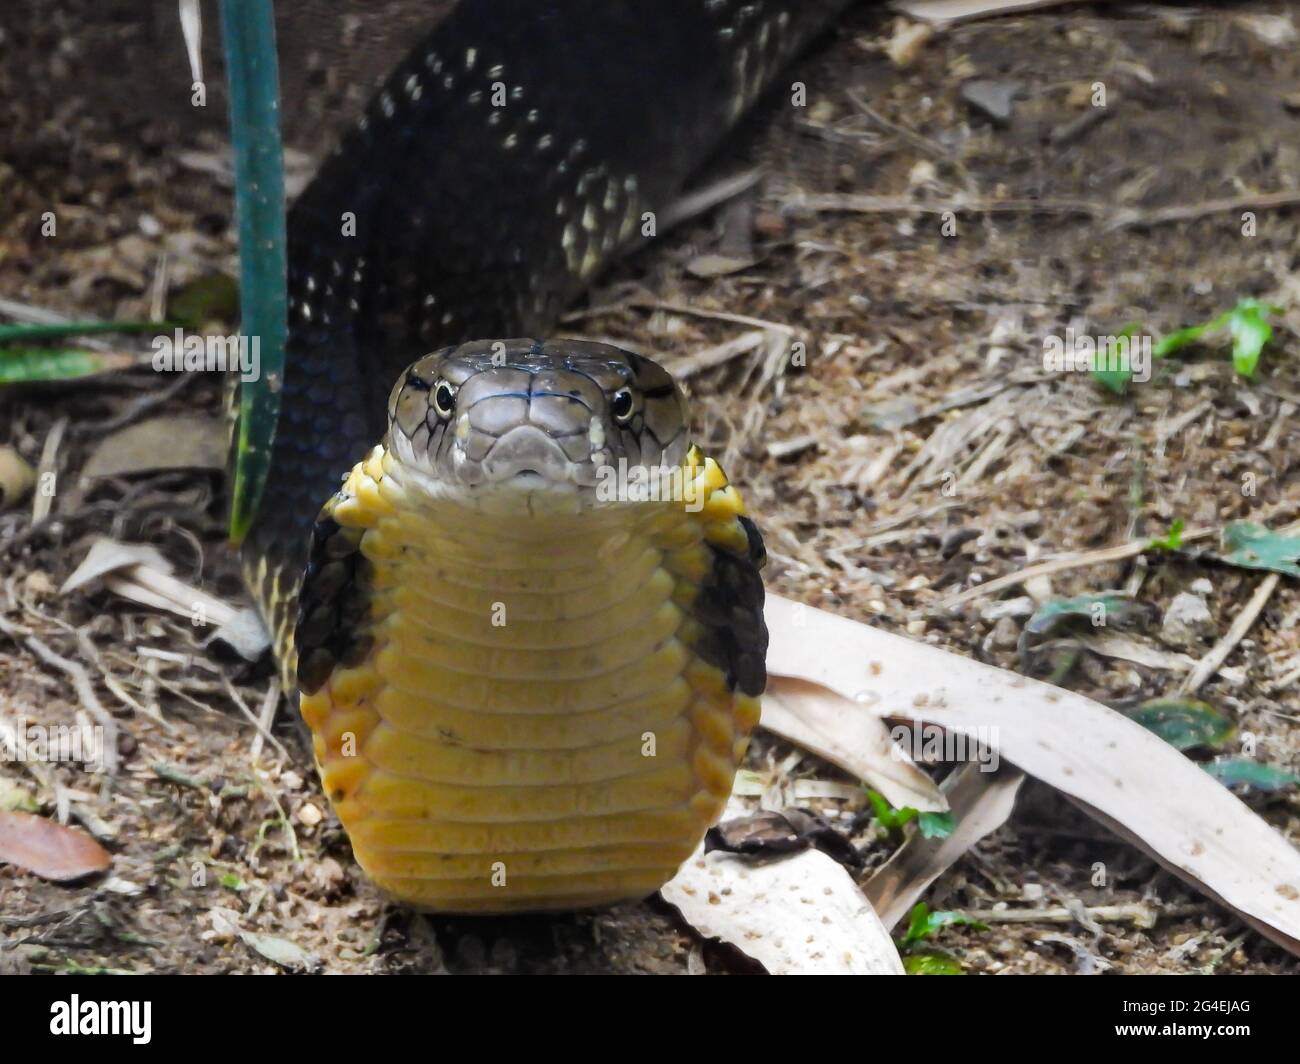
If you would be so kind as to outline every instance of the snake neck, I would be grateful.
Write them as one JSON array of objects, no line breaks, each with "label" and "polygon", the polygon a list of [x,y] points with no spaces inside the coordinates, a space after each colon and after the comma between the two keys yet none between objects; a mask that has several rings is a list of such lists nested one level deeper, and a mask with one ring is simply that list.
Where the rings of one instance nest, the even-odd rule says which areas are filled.
[{"label": "snake neck", "polygon": [[695,510],[676,500],[605,505],[555,498],[460,497],[430,490],[382,446],[358,465],[318,519],[297,631],[303,716],[311,728],[325,790],[351,837],[358,860],[380,886],[409,903],[450,911],[568,908],[647,894],[670,876],[719,813],[757,716],[763,646],[743,633],[761,622],[761,584],[743,510],[720,469],[692,448],[683,470],[703,501]]}]

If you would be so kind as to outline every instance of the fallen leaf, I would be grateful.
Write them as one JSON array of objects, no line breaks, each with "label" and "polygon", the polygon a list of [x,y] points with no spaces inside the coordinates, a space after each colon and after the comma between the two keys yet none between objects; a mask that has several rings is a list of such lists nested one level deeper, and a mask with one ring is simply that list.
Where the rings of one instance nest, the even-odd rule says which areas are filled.
[{"label": "fallen leaf", "polygon": [[95,478],[162,470],[191,469],[223,469],[226,463],[227,426],[219,419],[184,416],[164,416],[130,425],[102,439],[82,470],[85,476]]},{"label": "fallen leaf", "polygon": [[904,974],[897,948],[847,871],[824,853],[811,849],[793,856],[760,862],[727,853],[704,854],[700,848],[661,890],[663,898],[678,909],[685,920],[704,937],[721,939],[758,961],[772,974]]},{"label": "fallen leaf", "polygon": [[127,544],[105,537],[99,537],[93,543],[81,562],[60,588],[60,593],[65,594],[77,590],[103,575],[131,566],[144,565],[165,573],[172,572],[172,565],[155,547],[144,544]]},{"label": "fallen leaf", "polygon": [[1004,769],[995,774],[981,771],[979,764],[969,763],[948,776],[942,786],[955,820],[953,832],[944,839],[927,839],[918,830],[865,883],[863,890],[885,927],[891,930],[910,912],[933,882],[979,841],[1004,824],[1011,814],[1023,777],[1018,771]]},{"label": "fallen leaf", "polygon": [[861,867],[862,857],[847,838],[819,817],[805,810],[790,808],[780,812],[762,811],[752,815],[726,820],[709,829],[704,840],[704,853],[720,852],[756,856],[801,852],[814,847],[847,867]]},{"label": "fallen leaf", "polygon": [[1289,789],[1300,784],[1300,777],[1276,766],[1239,757],[1223,756],[1202,764],[1203,769],[1225,786],[1270,793]]},{"label": "fallen leaf", "polygon": [[[848,746],[866,714],[923,721],[994,744],[1002,757],[1054,787],[1194,887],[1232,909],[1271,940],[1300,955],[1300,851],[1194,763],[1137,724],[1086,697],[769,594],[765,614],[771,638],[768,675],[798,679],[840,696],[838,738]],[[870,691],[869,702],[854,697]]]},{"label": "fallen leaf", "polygon": [[942,812],[948,809],[946,800],[931,778],[913,762],[906,752],[894,742],[884,721],[870,714],[857,714],[852,732],[844,732],[839,697],[830,692],[802,691],[798,713],[787,707],[783,685],[772,683],[764,694],[761,721],[763,727],[858,777],[880,792],[896,808],[914,808],[919,811]]},{"label": "fallen leaf", "polygon": [[111,866],[111,858],[108,852],[87,833],[29,813],[13,811],[0,811],[0,862],[11,863],[47,880],[62,882],[105,871]]},{"label": "fallen leaf", "polygon": [[1273,571],[1300,578],[1300,536],[1286,536],[1249,521],[1233,521],[1225,527],[1222,535],[1224,554],[1223,560],[1232,565],[1247,568]]},{"label": "fallen leaf", "polygon": [[35,472],[33,468],[13,446],[0,446],[0,510],[16,505],[28,494],[35,482]]},{"label": "fallen leaf", "polygon": [[1192,699],[1151,699],[1126,712],[1127,716],[1180,751],[1201,747],[1219,747],[1231,737],[1235,731],[1232,721],[1205,702]]}]

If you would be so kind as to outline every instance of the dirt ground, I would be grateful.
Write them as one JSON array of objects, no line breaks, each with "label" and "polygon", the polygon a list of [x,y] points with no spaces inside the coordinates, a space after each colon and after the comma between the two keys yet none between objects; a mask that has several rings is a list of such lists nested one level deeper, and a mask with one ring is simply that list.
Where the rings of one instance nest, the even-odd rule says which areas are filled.
[{"label": "dirt ground", "polygon": [[[898,55],[902,25],[880,12],[855,11],[789,75],[807,86],[806,108],[779,92],[734,138],[699,183],[757,166],[762,182],[739,202],[688,223],[618,266],[565,322],[565,333],[610,339],[682,367],[701,352],[735,340],[735,356],[689,376],[699,441],[741,486],[769,541],[769,586],[782,594],[1015,670],[1022,617],[994,619],[981,599],[952,612],[932,608],[950,594],[1054,555],[1240,517],[1278,525],[1299,519],[1300,203],[1254,207],[1265,194],[1300,190],[1300,21],[1283,2],[1229,6],[1074,6],[950,27]],[[223,531],[223,481],[217,469],[87,478],[82,468],[108,432],[162,413],[218,420],[221,388],[207,377],[163,388],[147,368],[75,383],[0,391],[0,436],[34,464],[64,419],[52,516],[34,527],[28,502],[0,514],[0,717],[70,723],[83,703],[73,672],[42,659],[31,639],[80,668],[119,728],[120,771],[110,778],[65,765],[0,764],[0,804],[71,818],[113,852],[111,876],[63,886],[0,865],[0,970],[269,972],[281,969],[228,924],[297,944],[327,971],[745,972],[753,966],[727,948],[704,942],[658,899],[594,914],[504,921],[429,919],[389,907],[360,876],[283,711],[269,743],[250,725],[272,682],[269,668],[208,648],[204,629],[98,589],[57,593],[98,533],[158,546],[183,578],[236,605],[245,602]],[[195,117],[172,3],[137,19],[124,4],[8,3],[0,30],[0,297],[76,317],[143,318],[156,291],[235,264],[231,192],[213,170],[225,104]],[[973,973],[1300,972],[1300,964],[1040,785],[1029,783],[1010,822],[974,848],[930,890],[931,908],[1014,910],[1143,903],[1155,926],[1034,919],[945,931],[939,940]],[[1243,382],[1215,344],[1169,360],[1120,400],[1081,375],[1043,372],[1044,337],[1115,333],[1132,321],[1157,336],[1212,317],[1250,296],[1285,309],[1257,377]],[[1284,577],[1253,626],[1199,695],[1259,739],[1258,758],[1300,771],[1300,697],[1286,675],[1300,665],[1300,587]],[[1157,612],[1203,577],[1214,624],[1188,653],[1199,659],[1240,613],[1262,576],[1170,558],[1071,570],[1034,591],[1062,596],[1129,586]],[[1172,692],[1180,672],[1087,653],[1061,682],[1106,703],[1128,703]],[[326,119],[362,95],[324,71],[285,100],[292,144],[317,153]],[[765,737],[750,752],[750,767],[771,777],[847,778]],[[1009,115],[997,122],[962,97],[971,80],[1019,84]],[[1294,792],[1248,800],[1280,833],[1300,845],[1300,800]],[[805,344],[806,366],[764,366],[772,335]],[[905,208],[917,202],[969,205],[950,216]],[[320,21],[321,40],[365,30]],[[41,212],[59,215],[57,238],[41,236]],[[1096,861],[1111,870],[1108,887],[1091,886]],[[889,852],[873,842],[869,866]]]}]

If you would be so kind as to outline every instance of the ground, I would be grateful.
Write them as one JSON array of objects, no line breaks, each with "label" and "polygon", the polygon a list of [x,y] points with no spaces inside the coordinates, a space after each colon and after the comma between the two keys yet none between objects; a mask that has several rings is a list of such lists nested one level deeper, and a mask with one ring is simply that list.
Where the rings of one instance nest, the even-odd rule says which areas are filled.
[{"label": "ground", "polygon": [[[679,366],[729,340],[733,356],[689,375],[699,442],[720,458],[767,532],[773,591],[1015,670],[1021,618],[992,619],[982,599],[951,612],[935,605],[950,594],[1054,555],[1242,517],[1278,526],[1300,518],[1297,339],[1300,334],[1300,211],[1283,194],[1300,188],[1300,52],[1286,3],[1230,7],[1075,6],[951,27],[908,50],[892,16],[856,10],[789,75],[807,89],[803,108],[778,90],[700,178],[701,186],[751,166],[763,175],[756,189],[721,211],[691,220],[617,267],[565,322],[564,333],[612,340]],[[0,970],[277,971],[268,951],[232,935],[228,923],[297,945],[328,971],[749,971],[731,950],[703,942],[661,901],[557,919],[436,921],[390,908],[359,875],[283,712],[271,744],[248,722],[271,684],[270,671],[207,647],[205,629],[98,589],[57,593],[97,533],[159,546],[182,578],[236,605],[242,594],[223,530],[222,481],[215,470],[84,477],[86,459],[115,427],[162,413],[217,420],[221,388],[210,378],[165,388],[147,367],[67,384],[0,391],[0,436],[33,464],[65,418],[51,518],[33,528],[29,502],[1,513],[0,716],[42,723],[71,722],[83,701],[73,671],[42,660],[31,639],[82,669],[121,732],[116,776],[88,775],[69,765],[0,764],[0,800],[81,823],[113,852],[111,877],[60,886],[0,865]],[[69,315],[134,319],[147,315],[164,251],[167,288],[234,263],[230,189],[211,173],[224,105],[195,116],[171,3],[140,19],[134,6],[20,2],[0,37],[0,125],[10,134],[0,161],[0,297]],[[964,856],[927,896],[932,908],[1018,909],[1145,902],[1155,926],[1061,924],[1044,918],[945,932],[941,942],[973,972],[1300,972],[1300,965],[1039,784],[1029,783],[1010,822]],[[1253,380],[1240,378],[1212,343],[1158,365],[1151,380],[1118,399],[1083,375],[1043,372],[1045,337],[1114,334],[1133,321],[1155,336],[1210,318],[1249,296],[1281,305],[1280,327]],[[1300,769],[1300,700],[1295,689],[1300,590],[1285,577],[1239,645],[1199,693],[1257,741],[1259,758]],[[1071,570],[1032,590],[1040,597],[1129,587],[1159,615],[1200,577],[1209,580],[1213,627],[1189,653],[1199,659],[1240,613],[1262,576],[1175,557]],[[1180,672],[1086,654],[1061,682],[1110,704],[1169,694]],[[321,150],[321,116],[357,97],[308,60],[285,109],[293,143],[310,155]],[[749,755],[758,772],[838,780],[835,770],[764,737]],[[1019,83],[1011,115],[997,123],[961,96],[970,80]],[[1300,845],[1300,804],[1294,794],[1250,801],[1283,835]],[[322,40],[366,29],[320,22]],[[57,236],[40,234],[45,210],[57,212]],[[859,834],[877,865],[889,847]],[[1108,887],[1091,885],[1096,862],[1111,870]],[[766,356],[802,344],[792,366]]]}]

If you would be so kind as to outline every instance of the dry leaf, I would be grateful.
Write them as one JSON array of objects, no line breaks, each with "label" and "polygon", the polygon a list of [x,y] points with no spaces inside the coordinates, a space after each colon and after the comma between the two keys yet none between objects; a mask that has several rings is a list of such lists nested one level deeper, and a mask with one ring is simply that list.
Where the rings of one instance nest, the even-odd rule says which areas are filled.
[{"label": "dry leaf", "polygon": [[168,574],[173,570],[169,561],[154,547],[142,544],[125,544],[107,537],[99,537],[93,543],[82,561],[60,588],[60,593],[65,594],[78,589],[106,574],[131,566],[142,565]]},{"label": "dry leaf", "polygon": [[893,742],[884,721],[869,714],[857,714],[851,734],[844,731],[839,697],[830,692],[804,692],[798,712],[792,711],[783,700],[781,684],[772,682],[764,694],[761,723],[764,728],[854,774],[877,790],[896,808],[911,807],[923,812],[942,812],[948,809],[947,801],[930,777],[915,765],[907,754]]},{"label": "dry leaf", "polygon": [[[756,861],[725,853],[705,854],[698,849],[660,892],[702,936],[725,941],[761,963],[772,974],[904,974],[896,946],[845,868],[816,849],[776,860]],[[744,815],[746,810],[732,803],[727,815]]]},{"label": "dry leaf", "polygon": [[13,446],[1,446],[0,451],[0,510],[15,505],[25,497],[35,483],[35,471]]},{"label": "dry leaf", "polygon": [[0,862],[9,862],[48,880],[59,882],[74,880],[90,874],[106,871],[112,865],[109,853],[87,833],[29,813],[0,810]]},{"label": "dry leaf", "polygon": [[[839,733],[845,743],[851,743],[865,714],[928,722],[993,743],[1003,757],[1055,787],[1202,892],[1224,903],[1273,941],[1300,955],[1300,853],[1243,803],[1191,761],[1134,722],[1089,698],[775,596],[767,597],[766,619],[771,635],[768,674],[820,686],[841,695]],[[800,706],[783,693],[784,703],[798,714]],[[870,703],[854,699],[870,692]]]},{"label": "dry leaf", "polygon": [[184,469],[223,469],[226,463],[227,429],[220,419],[185,416],[165,416],[130,425],[104,438],[95,449],[82,472],[86,477],[106,477],[150,471]]},{"label": "dry leaf", "polygon": [[926,838],[917,830],[864,885],[863,891],[887,929],[892,929],[903,920],[933,882],[980,840],[1004,824],[1009,817],[1024,776],[1016,770],[1004,770],[997,774],[982,772],[977,764],[967,764],[946,779],[943,788],[955,820],[953,832],[945,838]]},{"label": "dry leaf", "polygon": [[914,18],[942,24],[993,16],[1006,13],[1017,13],[1033,9],[1059,6],[1071,0],[895,0],[892,7]]}]

